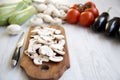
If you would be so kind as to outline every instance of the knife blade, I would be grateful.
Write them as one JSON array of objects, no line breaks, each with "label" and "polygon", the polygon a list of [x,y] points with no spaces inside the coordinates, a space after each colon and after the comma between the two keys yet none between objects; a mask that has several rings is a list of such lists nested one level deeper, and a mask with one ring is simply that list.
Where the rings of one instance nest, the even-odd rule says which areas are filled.
[{"label": "knife blade", "polygon": [[11,64],[12,67],[15,67],[17,64],[19,60],[20,56],[20,50],[24,43],[25,36],[24,32],[23,32],[20,37],[16,45],[16,47],[13,54]]}]

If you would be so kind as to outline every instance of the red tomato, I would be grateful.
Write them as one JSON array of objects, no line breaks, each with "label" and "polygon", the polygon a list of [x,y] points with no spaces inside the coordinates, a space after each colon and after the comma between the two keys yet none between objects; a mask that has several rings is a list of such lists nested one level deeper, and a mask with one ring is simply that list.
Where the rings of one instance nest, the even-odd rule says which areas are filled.
[{"label": "red tomato", "polygon": [[74,5],[70,6],[70,9],[75,9],[79,11],[80,13],[84,10],[83,9],[81,4],[72,4]]},{"label": "red tomato", "polygon": [[74,9],[69,9],[67,13],[66,18],[67,22],[73,24],[77,24],[77,23],[79,20],[80,12],[78,10]]},{"label": "red tomato", "polygon": [[70,6],[70,9],[77,9],[78,8],[78,4],[72,4],[74,5]]},{"label": "red tomato", "polygon": [[98,17],[99,13],[98,9],[96,8],[92,8],[94,7],[86,9],[85,8],[86,13],[88,11],[93,13],[95,18]]},{"label": "red tomato", "polygon": [[94,20],[94,16],[93,13],[89,12],[82,12],[79,18],[79,21],[82,26],[87,27],[89,27],[92,23],[93,25]]},{"label": "red tomato", "polygon": [[93,2],[89,1],[84,4],[84,9],[89,8],[95,7],[93,8],[97,7],[96,6]]},{"label": "red tomato", "polygon": [[80,13],[83,12],[83,6],[80,4],[79,3],[78,10]]}]

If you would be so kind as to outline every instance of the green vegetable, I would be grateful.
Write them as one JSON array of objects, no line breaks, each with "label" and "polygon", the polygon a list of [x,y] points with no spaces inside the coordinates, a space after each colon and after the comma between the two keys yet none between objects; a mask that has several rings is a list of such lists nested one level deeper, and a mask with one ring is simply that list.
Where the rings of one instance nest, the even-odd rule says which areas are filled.
[{"label": "green vegetable", "polygon": [[27,7],[27,8],[22,10],[15,13],[11,16],[9,18],[9,23],[12,24],[17,24],[21,25],[22,24],[33,15],[36,13],[36,9],[32,6],[31,6]]},{"label": "green vegetable", "polygon": [[20,2],[19,2],[15,8],[10,10],[11,11],[9,11],[5,13],[0,15],[0,26],[3,26],[8,25],[8,18],[16,12],[24,9],[29,6],[28,5],[26,2],[22,1]]}]

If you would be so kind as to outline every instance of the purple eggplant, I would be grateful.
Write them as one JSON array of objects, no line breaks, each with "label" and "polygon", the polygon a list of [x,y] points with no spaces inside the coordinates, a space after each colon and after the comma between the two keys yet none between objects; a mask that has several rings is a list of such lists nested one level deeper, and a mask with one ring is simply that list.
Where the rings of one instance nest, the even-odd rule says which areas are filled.
[{"label": "purple eggplant", "polygon": [[113,18],[106,23],[105,30],[105,34],[109,36],[115,36],[117,33],[119,29],[120,23],[120,18],[119,17],[115,17]]}]

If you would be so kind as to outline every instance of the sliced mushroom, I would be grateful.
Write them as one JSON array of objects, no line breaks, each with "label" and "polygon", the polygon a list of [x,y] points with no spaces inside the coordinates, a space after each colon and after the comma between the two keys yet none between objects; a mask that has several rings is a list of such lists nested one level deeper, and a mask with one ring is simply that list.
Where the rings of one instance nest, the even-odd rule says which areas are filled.
[{"label": "sliced mushroom", "polygon": [[45,29],[35,29],[31,31],[33,35],[34,34],[43,35],[48,35],[53,34],[53,32]]},{"label": "sliced mushroom", "polygon": [[33,45],[36,41],[37,40],[31,39],[29,41],[28,49],[27,50],[29,54],[29,52],[32,53],[33,52],[34,53],[35,52],[32,47]]},{"label": "sliced mushroom", "polygon": [[31,31],[32,34],[36,34],[37,35],[39,31],[39,29],[35,29]]},{"label": "sliced mushroom", "polygon": [[47,45],[49,43],[43,39],[38,35],[31,35],[31,38],[35,38],[33,39],[36,40],[36,43],[43,44]]},{"label": "sliced mushroom", "polygon": [[56,49],[54,49],[55,52],[61,55],[64,55],[66,53],[64,51]]},{"label": "sliced mushroom", "polygon": [[33,44],[32,47],[32,49],[34,52],[41,47],[41,44]]},{"label": "sliced mushroom", "polygon": [[50,60],[54,62],[60,62],[64,59],[63,58],[62,56],[53,56],[48,58],[50,59]]},{"label": "sliced mushroom", "polygon": [[34,58],[33,62],[35,63],[33,64],[40,65],[41,65],[43,61],[44,62],[48,62],[49,60],[50,59],[46,56],[40,55],[38,57]]},{"label": "sliced mushroom", "polygon": [[[30,38],[28,48],[29,49],[25,50],[25,54],[31,58],[32,59],[33,59],[34,64],[39,65],[41,65],[43,61],[44,62],[48,62],[50,60],[54,62],[59,62],[63,60],[62,54],[63,55],[65,54],[64,47],[65,44],[64,35],[61,34],[61,31],[53,28],[40,26],[38,26],[34,28],[35,29],[31,31],[31,37],[30,35],[31,40]],[[57,54],[60,55],[62,56],[56,56]]]},{"label": "sliced mushroom", "polygon": [[42,63],[42,61],[40,57],[37,57],[33,59],[34,64],[37,65],[41,65]]},{"label": "sliced mushroom", "polygon": [[50,47],[51,48],[54,50],[54,49],[63,50],[64,48],[64,47],[58,44],[51,44]]},{"label": "sliced mushroom", "polygon": [[64,36],[62,35],[53,35],[53,37],[59,40],[64,38]]},{"label": "sliced mushroom", "polygon": [[48,28],[43,28],[49,31],[50,32],[52,33],[49,35],[53,35],[53,34],[56,30],[57,29],[46,27]]},{"label": "sliced mushroom", "polygon": [[41,47],[39,50],[39,54],[50,56],[55,56],[56,55],[51,48],[46,45],[42,46]]},{"label": "sliced mushroom", "polygon": [[37,55],[39,54],[35,53],[31,55],[28,56],[32,59],[33,59],[39,56]]},{"label": "sliced mushroom", "polygon": [[55,34],[57,34],[57,35],[61,33],[61,31],[59,30],[55,30]]},{"label": "sliced mushroom", "polygon": [[65,44],[65,40],[64,39],[60,39],[62,40],[59,40],[58,44],[62,46],[66,45]]},{"label": "sliced mushroom", "polygon": [[52,40],[55,39],[51,36],[45,36],[41,35],[41,38],[48,42],[54,41]]},{"label": "sliced mushroom", "polygon": [[34,52],[28,52],[26,49],[24,53],[29,57],[32,59],[33,59],[38,56],[38,54]]}]

